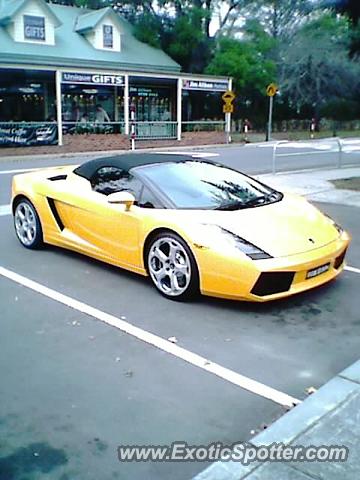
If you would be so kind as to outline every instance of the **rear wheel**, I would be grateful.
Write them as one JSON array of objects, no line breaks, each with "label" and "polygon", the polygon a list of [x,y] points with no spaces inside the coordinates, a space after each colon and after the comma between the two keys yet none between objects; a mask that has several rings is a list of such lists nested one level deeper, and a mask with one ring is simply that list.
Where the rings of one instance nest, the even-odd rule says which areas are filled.
[{"label": "rear wheel", "polygon": [[25,247],[31,249],[41,248],[43,241],[43,235],[39,217],[32,203],[26,199],[22,199],[16,205],[14,213],[14,222],[16,234],[21,244]]},{"label": "rear wheel", "polygon": [[176,300],[185,300],[194,296],[199,291],[199,279],[197,267],[194,257],[188,246],[181,237],[175,234],[165,232],[156,236],[151,243],[147,253],[147,266],[148,272],[152,281],[161,294],[169,299]]}]

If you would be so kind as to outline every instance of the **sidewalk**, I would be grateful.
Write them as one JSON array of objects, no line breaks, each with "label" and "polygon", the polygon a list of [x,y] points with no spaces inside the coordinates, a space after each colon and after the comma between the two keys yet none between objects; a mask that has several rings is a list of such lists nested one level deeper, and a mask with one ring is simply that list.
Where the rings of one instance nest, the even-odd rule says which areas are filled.
[{"label": "sidewalk", "polygon": [[335,169],[326,169],[304,171],[284,174],[266,174],[255,176],[260,180],[278,190],[306,196],[310,201],[325,202],[360,207],[360,191],[346,190],[337,189],[331,182],[331,180],[352,178],[353,177],[360,177],[360,167],[355,167]]},{"label": "sidewalk", "polygon": [[252,463],[246,466],[236,462],[216,462],[192,479],[195,480],[269,480],[357,480],[360,476],[360,360],[334,378],[309,397],[301,404],[297,406],[278,420],[267,429],[250,440],[249,444],[254,446],[269,445],[275,442],[297,446],[328,446],[333,445],[349,447],[349,456],[346,463],[314,462],[278,462]]}]

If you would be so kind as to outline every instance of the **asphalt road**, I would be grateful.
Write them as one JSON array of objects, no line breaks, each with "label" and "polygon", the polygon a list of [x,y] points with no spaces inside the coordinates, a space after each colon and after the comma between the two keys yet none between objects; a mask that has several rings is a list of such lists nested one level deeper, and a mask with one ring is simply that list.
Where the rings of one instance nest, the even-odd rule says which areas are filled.
[{"label": "asphalt road", "polygon": [[[203,463],[119,463],[115,447],[126,444],[169,444],[176,440],[205,445],[218,440],[226,444],[246,440],[285,411],[284,407],[222,379],[86,315],[0,276],[0,399],[0,480],[38,480],[183,479],[190,478],[207,466]],[[50,247],[40,251],[27,251],[16,240],[10,215],[0,216],[0,266],[117,317],[165,339],[175,336],[179,345],[227,368],[301,400],[306,396],[305,389],[310,386],[319,387],[359,357],[358,340],[360,321],[357,299],[360,275],[346,270],[338,280],[318,289],[283,301],[262,305],[217,300],[204,297],[186,305],[168,301],[154,290],[148,280],[73,253]],[[358,208],[323,204],[322,208],[352,233],[353,241],[348,254],[348,264],[360,268],[360,234]],[[2,174],[0,178],[1,204],[7,204],[11,174]],[[28,161],[24,164],[2,164],[0,170],[36,167],[40,161]]]}]

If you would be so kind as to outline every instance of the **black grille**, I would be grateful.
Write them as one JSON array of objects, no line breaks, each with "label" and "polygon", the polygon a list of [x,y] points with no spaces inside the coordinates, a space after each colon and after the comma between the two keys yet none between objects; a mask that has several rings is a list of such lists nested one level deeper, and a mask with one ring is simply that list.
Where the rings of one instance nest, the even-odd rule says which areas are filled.
[{"label": "black grille", "polygon": [[334,264],[334,268],[337,269],[343,264],[346,253],[346,248],[342,253],[342,254],[338,256],[335,260]]},{"label": "black grille", "polygon": [[264,296],[284,292],[289,290],[295,274],[295,272],[265,272],[261,273],[259,277],[251,291],[252,294],[259,296]]}]

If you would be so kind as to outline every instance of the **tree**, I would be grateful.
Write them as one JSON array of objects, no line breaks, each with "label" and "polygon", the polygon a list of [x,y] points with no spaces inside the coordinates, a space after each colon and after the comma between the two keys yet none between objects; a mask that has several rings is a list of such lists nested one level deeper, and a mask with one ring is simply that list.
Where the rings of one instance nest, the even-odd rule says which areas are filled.
[{"label": "tree", "polygon": [[269,54],[273,48],[274,44],[274,40],[268,35],[256,21],[249,21],[244,30],[244,35],[242,40],[222,36],[219,40],[217,49],[213,58],[206,70],[207,73],[217,75],[229,75],[233,77],[234,81],[234,89],[241,101],[241,113],[243,117],[245,111],[252,111],[252,114],[256,113],[262,115],[262,111],[265,107],[265,92],[267,84],[274,80],[276,68],[275,63],[269,58]]},{"label": "tree", "polygon": [[294,37],[292,42],[282,51],[281,66],[281,92],[289,98],[290,103],[299,111],[302,106],[307,105],[313,109],[313,115],[318,116],[321,108],[328,102],[340,99],[352,99],[359,91],[360,68],[359,64],[348,57],[348,52],[350,41],[350,32],[348,23],[345,19],[325,13],[321,18],[310,23],[302,28]]}]

